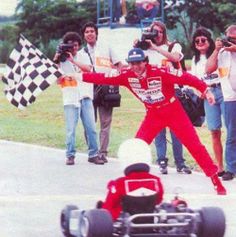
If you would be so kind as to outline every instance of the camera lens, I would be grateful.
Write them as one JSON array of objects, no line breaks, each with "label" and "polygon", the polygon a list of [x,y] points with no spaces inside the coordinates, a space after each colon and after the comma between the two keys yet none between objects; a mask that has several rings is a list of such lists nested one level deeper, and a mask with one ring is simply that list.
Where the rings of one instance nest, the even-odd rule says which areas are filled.
[{"label": "camera lens", "polygon": [[230,47],[231,45],[229,42],[229,40],[227,36],[223,36],[225,37],[222,37],[221,42],[222,42],[224,47]]}]

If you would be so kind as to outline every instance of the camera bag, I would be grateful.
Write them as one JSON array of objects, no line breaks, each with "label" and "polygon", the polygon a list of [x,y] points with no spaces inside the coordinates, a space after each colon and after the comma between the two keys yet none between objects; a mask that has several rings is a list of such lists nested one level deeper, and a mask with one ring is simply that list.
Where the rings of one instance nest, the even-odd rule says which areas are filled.
[{"label": "camera bag", "polygon": [[[204,121],[204,120],[201,118],[205,116],[204,105],[204,99],[201,98],[197,95],[196,95],[192,89],[184,88],[179,86],[179,88],[174,90],[176,95],[180,101],[184,109],[191,121],[194,127],[201,127]],[[176,63],[172,62],[173,67],[176,69],[181,69],[185,71],[186,71],[184,56],[179,63]],[[169,45],[168,52],[171,52],[173,48],[175,43],[179,43],[175,41]]]},{"label": "camera bag", "polygon": [[[172,64],[175,69],[181,69],[185,71],[186,71],[186,68],[184,56],[180,61],[181,62],[171,62]],[[168,52],[171,52],[175,44],[179,42],[175,41],[171,43],[168,48]]]},{"label": "camera bag", "polygon": [[95,105],[102,105],[106,107],[120,107],[121,97],[121,96],[119,92],[119,86],[107,85],[95,85],[94,88],[94,99],[93,101]]},{"label": "camera bag", "polygon": [[177,96],[181,103],[184,109],[191,121],[194,127],[201,127],[204,121],[203,121],[202,117],[205,116],[204,105],[204,100],[197,96],[192,89],[186,88],[178,88],[180,89],[175,89],[176,96]]},{"label": "camera bag", "polygon": [[[107,85],[100,85],[94,84],[94,97],[93,101],[94,105],[99,106],[101,105],[107,107],[120,107],[121,97],[120,93],[119,92],[119,86]],[[93,67],[93,71],[96,72],[94,66],[92,59],[87,47],[84,47],[84,51],[88,54],[90,61]]]}]

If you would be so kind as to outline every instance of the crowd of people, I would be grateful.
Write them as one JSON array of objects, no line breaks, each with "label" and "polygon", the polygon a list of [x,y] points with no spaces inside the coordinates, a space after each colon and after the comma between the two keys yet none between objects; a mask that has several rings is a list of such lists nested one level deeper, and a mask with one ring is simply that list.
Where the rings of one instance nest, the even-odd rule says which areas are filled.
[{"label": "crowd of people", "polygon": [[[139,128],[135,137],[151,144],[154,140],[157,156],[157,163],[162,174],[167,174],[168,159],[166,155],[166,129],[169,128],[172,140],[173,154],[177,172],[191,174],[191,169],[186,165],[183,155],[183,144],[187,149],[207,176],[210,177],[218,194],[227,194],[218,176],[225,180],[232,180],[236,173],[236,161],[235,157],[236,151],[236,124],[234,120],[236,95],[235,89],[236,85],[233,79],[235,74],[233,67],[235,63],[236,41],[236,26],[232,25],[226,30],[227,46],[224,40],[218,39],[214,43],[210,31],[203,27],[197,28],[193,35],[191,45],[193,56],[191,64],[191,70],[187,73],[180,67],[180,62],[183,58],[182,48],[179,43],[169,41],[165,24],[161,22],[156,21],[151,24],[149,31],[156,34],[155,39],[146,39],[149,48],[142,49],[138,48],[138,40],[134,40],[134,48],[129,51],[127,59],[128,65],[122,65],[121,61],[110,47],[98,40],[98,29],[94,23],[90,22],[83,27],[82,34],[85,46],[81,48],[81,38],[76,32],[67,32],[62,39],[64,44],[73,44],[73,48],[64,62],[58,62],[65,75],[58,82],[62,88],[66,126],[66,165],[73,165],[76,151],[75,132],[79,117],[83,123],[85,137],[88,147],[88,161],[97,165],[108,163],[109,140],[113,107],[103,103],[97,103],[94,97],[101,85],[125,86],[143,103],[146,109],[146,115]],[[206,123],[211,135],[214,155],[215,164],[199,138],[189,118],[175,95],[176,91],[186,85],[196,88],[204,100],[205,116]],[[221,129],[223,125],[222,119],[224,119],[227,133],[225,151],[223,156],[223,148],[221,136]],[[98,112],[100,124],[99,143],[97,137],[96,124],[96,116]],[[106,77],[116,70],[116,76]],[[67,86],[69,80],[71,86]]]},{"label": "crowd of people", "polygon": [[[214,41],[211,31],[203,27],[196,28],[190,43],[192,53],[191,66],[188,71],[180,64],[184,57],[181,44],[176,41],[169,41],[166,25],[160,21],[153,21],[146,31],[153,37],[138,39],[134,39],[133,46],[127,53],[126,64],[121,63],[122,61],[112,48],[103,40],[99,40],[99,32],[97,26],[92,22],[88,22],[83,26],[81,34],[70,31],[64,34],[53,59],[63,73],[57,82],[61,89],[62,94],[65,124],[65,164],[69,166],[76,165],[76,130],[80,120],[84,130],[84,140],[87,146],[88,162],[92,165],[105,165],[109,160],[109,148],[113,111],[114,107],[119,107],[121,99],[118,88],[122,86],[128,89],[136,99],[142,103],[145,109],[145,115],[142,120],[133,140],[128,140],[119,147],[118,156],[124,166],[124,176],[110,181],[107,186],[108,192],[104,201],[100,201],[97,207],[109,210],[114,221],[120,216],[124,201],[124,197],[129,196],[136,197],[154,195],[154,204],[159,204],[163,201],[164,189],[160,177],[150,173],[150,166],[153,162],[150,146],[153,142],[156,153],[156,163],[162,175],[168,175],[167,138],[166,132],[170,133],[171,142],[176,172],[190,175],[192,170],[186,162],[183,151],[184,146],[203,172],[211,181],[218,195],[226,195],[227,191],[221,181],[228,181],[233,180],[236,174],[236,30],[236,25],[232,24],[226,29],[224,39],[218,38]],[[200,98],[204,100],[205,122],[211,136],[211,140],[214,157],[211,156],[202,142],[193,124],[177,96],[178,91],[187,86],[195,89]],[[158,10],[159,2],[152,0],[136,0],[137,13],[140,19],[146,17],[154,18]],[[223,146],[222,131],[223,126],[226,130],[226,139]],[[119,4],[126,1],[113,1],[117,9],[121,10]],[[120,19],[120,14],[115,14],[115,20]],[[99,120],[99,132],[96,124]]]}]

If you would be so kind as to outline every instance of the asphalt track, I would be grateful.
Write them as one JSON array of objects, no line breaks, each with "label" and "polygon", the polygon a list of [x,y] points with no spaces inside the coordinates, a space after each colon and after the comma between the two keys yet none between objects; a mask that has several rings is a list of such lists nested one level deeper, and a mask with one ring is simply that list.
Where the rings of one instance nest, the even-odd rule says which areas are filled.
[{"label": "asphalt track", "polygon": [[[119,162],[115,159],[109,157],[109,163],[101,166],[88,163],[87,158],[85,154],[77,154],[75,166],[65,166],[64,150],[49,148],[26,144],[3,141],[0,140],[0,229],[0,237],[62,237],[60,230],[59,218],[61,209],[68,204],[76,204],[82,209],[93,208],[97,200],[104,198],[106,190],[106,184],[109,179],[119,177],[122,173],[122,168]],[[217,196],[209,179],[200,173],[194,173],[190,175],[181,174],[177,174],[174,169],[169,169],[169,174],[160,176],[165,188],[165,201],[170,201],[177,191],[187,201],[190,207],[196,209],[206,206],[219,206],[225,211],[227,224],[225,237],[236,237],[236,179],[224,183],[228,191],[228,196]],[[158,175],[158,170],[156,166],[152,166],[152,173]]]}]

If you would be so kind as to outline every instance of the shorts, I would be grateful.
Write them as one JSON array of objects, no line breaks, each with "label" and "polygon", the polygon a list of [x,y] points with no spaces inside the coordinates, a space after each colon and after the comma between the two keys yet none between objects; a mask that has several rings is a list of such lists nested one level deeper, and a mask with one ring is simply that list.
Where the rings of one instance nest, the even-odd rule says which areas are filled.
[{"label": "shorts", "polygon": [[207,126],[210,131],[214,130],[218,130],[221,129],[222,125],[222,117],[224,113],[224,104],[222,91],[220,86],[216,86],[218,87],[211,88],[211,92],[214,94],[215,100],[215,104],[211,106],[205,98],[204,103],[205,114]]}]

